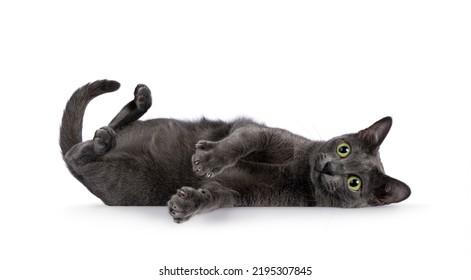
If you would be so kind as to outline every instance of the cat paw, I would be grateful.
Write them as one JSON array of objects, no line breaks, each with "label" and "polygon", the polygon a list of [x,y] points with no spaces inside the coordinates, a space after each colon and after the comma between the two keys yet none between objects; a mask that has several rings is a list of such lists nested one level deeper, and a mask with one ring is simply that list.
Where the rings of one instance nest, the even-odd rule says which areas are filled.
[{"label": "cat paw", "polygon": [[168,202],[169,212],[172,217],[176,223],[181,223],[189,220],[193,216],[203,209],[209,203],[210,199],[210,194],[208,190],[204,189],[196,189],[189,187],[183,187],[178,190],[176,194],[172,196]]},{"label": "cat paw", "polygon": [[116,134],[113,129],[107,126],[101,128],[96,131],[93,140],[93,144],[94,150],[97,155],[103,155],[110,150],[115,146],[116,142],[115,138]]},{"label": "cat paw", "polygon": [[134,101],[139,110],[145,110],[145,111],[151,107],[152,103],[151,91],[150,90],[146,85],[142,84],[138,84],[135,89],[134,93],[135,99],[134,97]]},{"label": "cat paw", "polygon": [[214,142],[201,140],[195,145],[196,149],[195,153],[192,157],[193,170],[197,175],[201,176],[212,177],[220,173],[225,169],[230,166],[234,165],[235,161],[229,160],[225,154],[221,152],[217,149],[218,142]]}]

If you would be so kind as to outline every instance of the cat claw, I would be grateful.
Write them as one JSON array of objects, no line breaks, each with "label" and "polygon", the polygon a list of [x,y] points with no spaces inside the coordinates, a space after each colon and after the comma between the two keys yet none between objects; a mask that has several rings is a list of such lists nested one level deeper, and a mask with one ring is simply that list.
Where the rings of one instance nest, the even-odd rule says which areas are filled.
[{"label": "cat claw", "polygon": [[213,177],[219,174],[226,168],[233,164],[228,164],[224,158],[216,148],[217,142],[206,141],[201,139],[195,146],[197,148],[192,158],[193,171],[199,176],[203,176],[209,178]]},{"label": "cat claw", "polygon": [[182,190],[178,190],[177,192],[178,196],[182,198],[186,197],[187,194]]}]

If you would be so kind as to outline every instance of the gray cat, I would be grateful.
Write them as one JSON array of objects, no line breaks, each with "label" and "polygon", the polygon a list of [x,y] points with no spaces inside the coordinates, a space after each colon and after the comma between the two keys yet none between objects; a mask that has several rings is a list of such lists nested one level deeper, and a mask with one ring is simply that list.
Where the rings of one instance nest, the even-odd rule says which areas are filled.
[{"label": "gray cat", "polygon": [[231,122],[213,121],[203,118],[196,122],[168,119],[138,120],[151,106],[151,91],[144,85],[138,85],[134,92],[134,100],[128,103],[108,125],[97,130],[93,139],[83,142],[81,133],[83,117],[87,104],[96,96],[117,90],[121,85],[116,81],[101,80],[81,87],[72,96],[65,107],[60,132],[60,145],[63,157],[71,173],[95,195],[107,205],[144,205],[167,206],[175,222],[185,222],[196,214],[224,207],[253,206],[328,206],[349,208],[384,205],[405,200],[411,193],[410,188],[402,182],[386,175],[379,157],[379,148],[389,131],[392,124],[391,117],[385,117],[367,128],[356,133],[343,135],[326,141],[313,141],[278,128],[271,128],[248,119],[238,119]]}]

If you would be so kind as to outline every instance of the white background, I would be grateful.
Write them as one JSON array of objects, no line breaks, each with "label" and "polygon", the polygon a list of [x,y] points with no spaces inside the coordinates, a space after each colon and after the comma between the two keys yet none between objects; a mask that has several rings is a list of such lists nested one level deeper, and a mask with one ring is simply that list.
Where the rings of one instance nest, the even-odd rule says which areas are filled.
[{"label": "white background", "polygon": [[[160,277],[157,272],[165,266],[240,268],[251,271],[253,266],[312,266],[314,275],[291,277],[298,279],[471,279],[471,159],[469,97],[471,90],[471,8],[467,1],[328,1],[250,1],[75,1],[2,1],[0,5],[0,26],[1,162],[0,279],[209,279],[202,277]],[[226,209],[199,216],[182,225],[174,224],[164,207],[106,207],[69,174],[61,159],[58,142],[59,125],[65,103],[75,89],[88,82],[103,78],[116,79],[123,85],[120,91],[97,98],[87,108],[83,138],[90,139],[95,129],[107,123],[131,97],[136,83],[146,83],[153,91],[154,105],[144,118],[167,117],[195,119],[203,115],[212,118],[230,119],[240,115],[250,116],[271,126],[282,127],[310,138],[319,140],[362,129],[384,116],[393,116],[394,124],[381,149],[383,162],[388,174],[407,183],[412,188],[412,197],[398,205],[365,209],[298,208],[262,208]],[[247,275],[228,279],[274,279]]]}]

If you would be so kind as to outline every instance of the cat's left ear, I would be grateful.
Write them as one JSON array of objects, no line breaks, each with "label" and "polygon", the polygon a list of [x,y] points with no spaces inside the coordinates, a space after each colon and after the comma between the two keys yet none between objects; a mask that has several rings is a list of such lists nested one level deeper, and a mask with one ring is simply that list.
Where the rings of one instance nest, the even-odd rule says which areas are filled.
[{"label": "cat's left ear", "polygon": [[377,203],[380,205],[385,205],[400,202],[406,199],[410,196],[411,192],[410,188],[404,183],[400,181],[385,174],[378,174],[371,177],[372,179],[371,184],[373,185],[373,189]]},{"label": "cat's left ear", "polygon": [[369,127],[365,129],[358,132],[358,138],[364,147],[368,148],[372,152],[377,152],[381,144],[386,137],[392,125],[392,118],[388,116],[378,121]]}]

